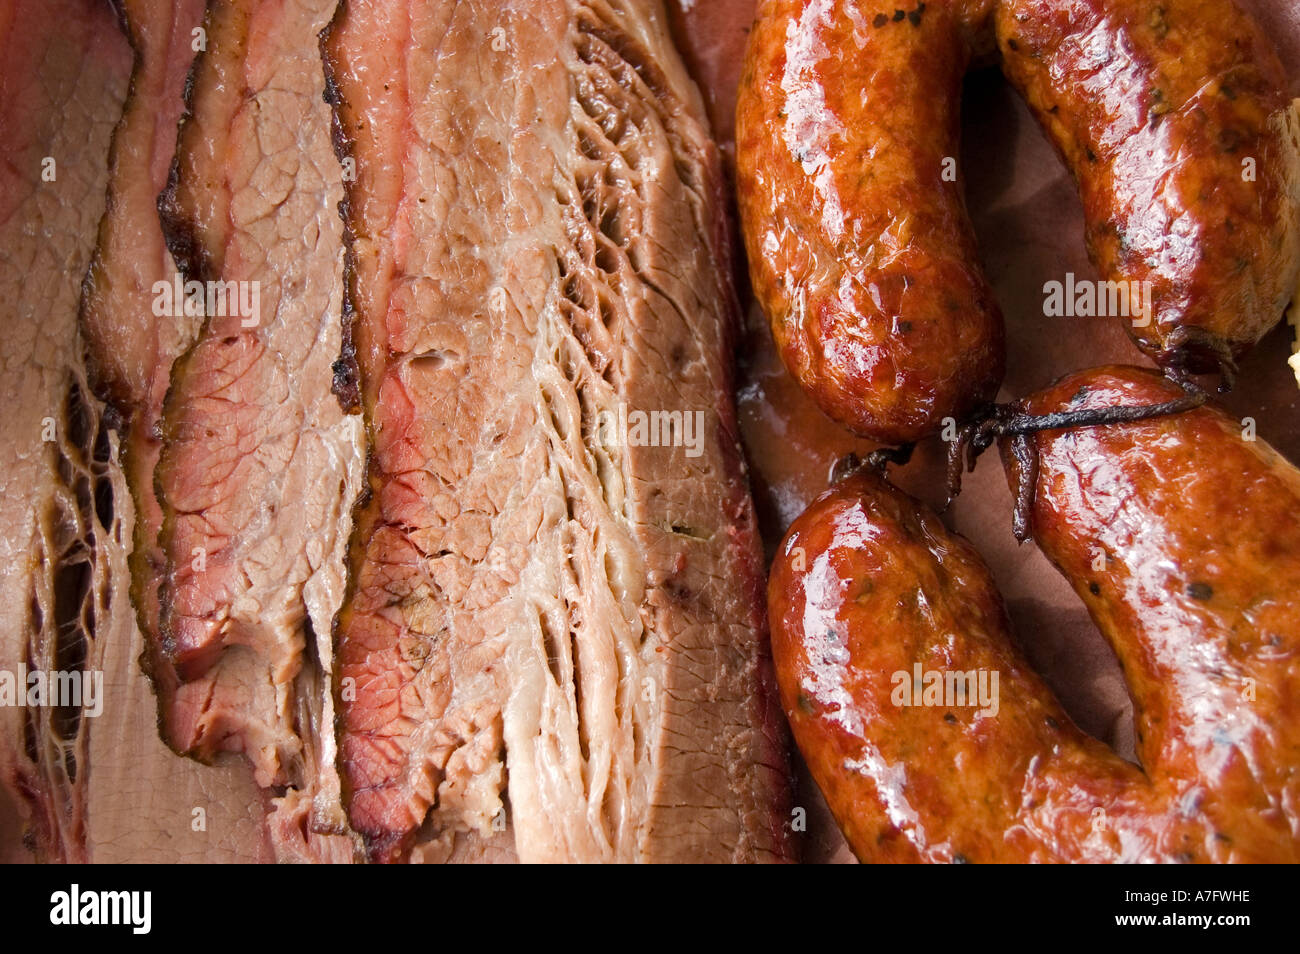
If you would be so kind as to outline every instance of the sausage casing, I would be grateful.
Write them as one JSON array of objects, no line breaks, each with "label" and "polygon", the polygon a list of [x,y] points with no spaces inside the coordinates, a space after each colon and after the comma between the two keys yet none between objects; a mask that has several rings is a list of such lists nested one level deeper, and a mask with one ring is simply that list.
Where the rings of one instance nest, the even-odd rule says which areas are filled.
[{"label": "sausage casing", "polygon": [[939,429],[945,416],[962,417],[982,401],[993,399],[1004,372],[1002,316],[978,264],[974,235],[956,168],[959,151],[959,93],[976,35],[988,29],[990,2],[917,5],[915,9],[875,15],[847,0],[763,0],[750,40],[737,111],[738,195],[754,291],[768,316],[783,362],[825,413],[857,433],[887,443],[906,443]]},{"label": "sausage casing", "polygon": [[1289,108],[1288,77],[1264,30],[1229,0],[1005,0],[996,10],[996,31],[1005,74],[1022,94],[1075,177],[1082,197],[1088,255],[1107,281],[1129,283],[1120,289],[1148,302],[1152,310],[1127,325],[1138,346],[1159,362],[1193,371],[1215,370],[1222,356],[1239,356],[1278,323],[1294,289],[1300,262],[1300,125]]},{"label": "sausage casing", "polygon": [[[979,554],[932,512],[870,471],[860,471],[826,491],[795,523],[777,553],[769,583],[769,611],[781,699],[802,754],[857,856],[867,861],[1294,861],[1300,858],[1300,525],[1300,472],[1215,409],[1203,408],[1179,416],[1106,427],[1041,433],[1035,440],[1039,462],[1032,524],[1037,542],[1069,579],[1117,654],[1135,700],[1141,769],[1079,731],[1012,643],[1002,602]],[[1152,372],[1112,367],[1072,376],[1025,403],[1032,412],[1167,400],[1179,391]],[[997,692],[970,700],[947,691],[953,674],[983,674]],[[935,672],[945,688],[934,700],[925,696]]]}]

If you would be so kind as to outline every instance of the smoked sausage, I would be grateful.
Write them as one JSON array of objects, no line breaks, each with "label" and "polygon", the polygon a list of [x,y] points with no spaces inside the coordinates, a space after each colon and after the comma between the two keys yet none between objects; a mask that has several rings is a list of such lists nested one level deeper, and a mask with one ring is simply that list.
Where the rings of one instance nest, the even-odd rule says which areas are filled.
[{"label": "smoked sausage", "polygon": [[[1178,415],[1099,427],[1044,432],[1030,437],[1036,467],[1031,525],[1036,542],[1073,585],[1117,655],[1135,700],[1138,767],[1078,730],[1010,639],[1006,614],[989,572],[972,544],[946,529],[938,516],[867,468],[831,487],[794,523],[776,555],[769,583],[769,611],[781,699],[799,748],[856,855],[864,861],[995,862],[1050,861],[1298,861],[1300,852],[1300,472],[1222,412],[1207,406]],[[1021,404],[1031,414],[1169,401],[1182,390],[1153,371],[1114,367],[1073,374]],[[1023,464],[1003,447],[1010,480],[1017,484]]]},{"label": "smoked sausage", "polygon": [[1300,264],[1300,130],[1287,93],[1288,77],[1270,40],[1255,21],[1229,0],[1003,0],[996,9],[996,33],[1004,73],[1021,93],[1076,179],[1084,209],[1086,246],[1103,278],[1146,287],[1152,310],[1149,320],[1126,325],[1138,346],[1159,364],[1177,373],[1210,371],[1229,365],[1277,324],[1293,293]]},{"label": "smoked sausage", "polygon": [[863,436],[889,444],[912,442],[937,429],[946,415],[960,417],[995,395],[1004,372],[1003,322],[995,298],[978,264],[975,239],[958,175],[960,86],[978,35],[991,32],[991,2],[919,4],[905,12],[836,0],[765,0],[760,4],[743,69],[737,113],[737,191],[752,284],[785,365],[826,414]]},{"label": "smoked sausage", "polygon": [[1279,321],[1300,269],[1300,127],[1285,95],[1286,75],[1266,35],[1229,0],[933,0],[899,8],[839,0],[762,0],[748,47],[737,107],[737,193],[752,283],[786,367],[828,415],[861,435],[891,444],[918,440],[993,398],[1004,371],[1003,327],[996,301],[981,270],[957,169],[961,80],[972,60],[997,44],[1005,72],[1026,99],[1078,182],[1085,210],[1087,247],[1139,346],[1176,377],[1233,366],[1233,360]]}]

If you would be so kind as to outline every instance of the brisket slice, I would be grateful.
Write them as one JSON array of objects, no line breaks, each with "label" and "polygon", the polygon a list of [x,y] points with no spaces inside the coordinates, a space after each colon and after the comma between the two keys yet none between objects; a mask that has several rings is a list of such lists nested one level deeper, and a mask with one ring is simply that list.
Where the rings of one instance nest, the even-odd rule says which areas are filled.
[{"label": "brisket slice", "polygon": [[[0,669],[12,674],[21,662],[34,669],[103,673],[102,710],[0,707],[0,782],[7,790],[0,810],[24,830],[22,840],[3,846],[6,860],[96,861],[256,860],[270,857],[262,815],[265,809],[246,769],[205,767],[176,757],[158,740],[150,687],[136,660],[143,646],[128,592],[133,507],[119,460],[120,415],[94,399],[84,365],[77,321],[80,278],[91,255],[109,183],[111,214],[117,211],[119,165],[111,175],[106,160],[132,69],[131,51],[115,24],[110,8],[97,0],[27,0],[0,4],[0,130],[7,156],[0,170],[0,322],[7,331],[2,389],[6,411],[0,418],[0,552],[6,569],[0,580]],[[42,159],[55,159],[53,182],[41,179]],[[195,808],[203,808],[203,826],[195,826]]]},{"label": "brisket slice", "polygon": [[[0,706],[0,782],[7,790],[4,811],[15,808],[24,837],[4,857],[64,861],[247,859],[260,857],[263,824],[248,814],[259,798],[251,780],[177,759],[157,739],[149,686],[135,659],[142,647],[127,589],[132,507],[118,459],[117,415],[94,399],[84,367],[77,323],[79,290],[105,206],[106,158],[132,70],[131,50],[116,26],[111,8],[97,0],[24,0],[0,4],[0,132],[7,154],[0,170],[0,321],[6,332],[0,425],[0,595],[0,670],[13,675],[20,665],[44,671],[103,673],[102,709]],[[206,809],[207,831],[192,831],[194,807]],[[42,178],[44,158],[54,159],[52,181]]]},{"label": "brisket slice", "polygon": [[[697,93],[672,48],[659,2],[531,0],[345,0],[322,41],[345,173],[356,164],[344,211],[349,243],[349,338],[341,391],[359,399],[371,437],[367,495],[358,508],[349,550],[350,592],[336,625],[341,757],[351,820],[375,859],[400,859],[419,832],[452,845],[464,830],[488,836],[507,818],[523,861],[751,861],[789,856],[787,762],[770,682],[761,599],[763,570],[733,413],[731,359],[737,320],[719,164]],[[652,445],[640,415],[654,412],[703,417],[699,448]]]},{"label": "brisket slice", "polygon": [[166,183],[176,144],[176,128],[182,111],[184,82],[194,56],[192,31],[201,24],[206,0],[117,0],[122,24],[135,56],[126,100],[109,152],[109,189],[106,213],[100,223],[97,247],[83,286],[81,321],[89,371],[98,396],[112,403],[124,418],[141,418],[141,432],[148,437],[160,412],[172,361],[194,336],[198,318],[153,315],[154,283],[171,279],[176,271],[159,227],[156,198]]},{"label": "brisket slice", "polygon": [[[334,0],[299,0],[291,3],[221,0],[208,6],[206,50],[195,60],[170,183],[158,202],[169,247],[188,280],[225,283],[227,294],[258,289],[259,314],[207,314],[195,343],[174,364],[161,427],[163,446],[154,479],[164,519],[159,543],[167,564],[160,591],[159,630],[163,655],[175,670],[176,691],[163,699],[163,725],[170,745],[205,760],[224,750],[246,753],[261,785],[291,787],[280,807],[293,818],[272,820],[272,833],[347,832],[338,796],[330,689],[331,624],[344,590],[342,557],[362,465],[360,419],[344,414],[331,390],[332,364],[341,350],[342,230],[336,209],[343,196],[339,166],[333,154],[317,36],[333,9]],[[320,844],[325,858],[351,857],[350,841]]]},{"label": "brisket slice", "polygon": [[[194,31],[202,22],[205,0],[119,0],[119,16],[135,56],[127,96],[109,151],[108,197],[94,256],[82,288],[81,321],[88,375],[97,394],[111,403],[119,430],[121,467],[106,468],[115,506],[96,554],[113,584],[91,654],[104,675],[107,698],[103,713],[92,721],[86,754],[93,771],[87,780],[85,805],[88,853],[95,862],[218,862],[270,860],[265,803],[248,768],[237,761],[213,768],[175,757],[157,737],[158,708],[137,660],[156,644],[140,632],[156,632],[158,569],[164,564],[156,541],[162,517],[152,487],[159,446],[157,428],[173,361],[198,330],[198,317],[154,315],[155,282],[172,282],[176,269],[159,226],[156,198],[166,182],[175,146],[187,72],[194,57]],[[170,668],[152,652],[146,655],[155,679],[168,679]],[[137,625],[126,590],[131,579],[142,626]]]},{"label": "brisket slice", "polygon": [[[176,127],[181,114],[185,77],[194,58],[191,31],[202,23],[204,0],[119,0],[121,23],[135,55],[126,103],[114,134],[109,157],[109,192],[95,253],[83,284],[80,323],[86,349],[87,370],[97,395],[112,405],[124,423],[122,456],[137,514],[131,560],[135,602],[144,632],[157,632],[157,587],[164,560],[156,542],[162,518],[152,484],[160,446],[157,429],[174,359],[193,339],[199,325],[197,316],[154,315],[155,282],[172,282],[176,269],[161,232],[155,199],[166,183],[176,141]],[[156,657],[148,662],[156,679],[166,680],[172,675]]]},{"label": "brisket slice", "polygon": [[[105,575],[96,557],[97,538],[106,529],[95,513],[105,485],[108,434],[87,394],[76,327],[79,280],[88,262],[104,200],[107,146],[126,91],[131,58],[109,7],[90,0],[11,0],[0,5],[0,137],[5,153],[0,169],[0,323],[5,335],[0,382],[0,598],[0,669],[13,678],[20,668],[82,670],[97,627]],[[10,697],[0,709],[0,778],[23,815],[27,844],[44,860],[80,860],[86,857],[84,808],[86,724],[77,708],[23,707]]]},{"label": "brisket slice", "polygon": [[[81,720],[88,732],[85,750],[86,776],[84,806],[88,860],[97,863],[241,863],[279,860],[279,844],[268,839],[267,815],[273,805],[258,788],[247,765],[235,758],[214,767],[176,756],[158,736],[156,703],[139,661],[146,645],[128,594],[131,578],[128,560],[134,511],[125,473],[111,456],[103,466],[117,506],[108,524],[97,535],[96,558],[97,583],[93,594],[97,625],[85,666],[103,673],[105,699],[101,715]],[[107,435],[117,452],[116,431]]]}]

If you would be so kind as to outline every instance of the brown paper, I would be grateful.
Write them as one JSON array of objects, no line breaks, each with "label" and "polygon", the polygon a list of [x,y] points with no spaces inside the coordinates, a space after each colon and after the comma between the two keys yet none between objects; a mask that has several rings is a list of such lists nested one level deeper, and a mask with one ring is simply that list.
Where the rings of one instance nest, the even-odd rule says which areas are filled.
[{"label": "brown paper", "polygon": [[[1067,372],[1108,363],[1150,364],[1128,340],[1120,319],[1043,317],[1043,284],[1073,272],[1078,280],[1098,278],[1084,251],[1082,210],[1073,182],[1019,98],[993,68],[969,76],[964,94],[962,169],[983,261],[1007,320],[1008,372],[999,400],[1009,400],[1037,390]],[[1018,546],[1011,532],[1012,501],[997,453],[989,452],[965,480],[963,493],[948,514],[949,525],[973,541],[992,568],[1022,647],[1081,728],[1133,758],[1132,708],[1117,662],[1070,588],[1032,543]],[[751,304],[741,362],[739,405],[756,503],[769,555],[794,517],[827,485],[830,466],[845,453],[871,449],[816,411],[780,365],[761,313]],[[754,9],[753,0],[675,0],[679,41],[700,83],[728,157],[740,60]],[[1243,361],[1237,389],[1221,402],[1232,415],[1255,417],[1258,435],[1294,461],[1300,460],[1299,389],[1287,363],[1294,331],[1283,323]],[[1293,0],[1246,0],[1241,5],[1256,14],[1275,39],[1293,80],[1293,93],[1300,96],[1300,5]],[[808,808],[810,828],[804,854],[808,862],[853,861],[814,786],[802,773],[797,804]],[[944,498],[943,445],[934,438],[920,446],[911,465],[891,472],[902,488],[938,506]]]}]

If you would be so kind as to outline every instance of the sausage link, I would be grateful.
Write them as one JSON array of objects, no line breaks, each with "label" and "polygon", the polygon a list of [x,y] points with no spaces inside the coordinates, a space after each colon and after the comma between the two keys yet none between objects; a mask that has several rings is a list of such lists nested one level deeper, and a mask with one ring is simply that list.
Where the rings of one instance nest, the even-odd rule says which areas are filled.
[{"label": "sausage link", "polygon": [[996,10],[996,31],[1005,74],[1024,96],[1076,179],[1084,205],[1086,242],[1093,264],[1110,281],[1149,282],[1152,322],[1131,321],[1129,329],[1139,347],[1159,363],[1195,371],[1214,370],[1221,356],[1239,356],[1277,323],[1293,291],[1300,266],[1300,166],[1295,125],[1288,126],[1287,76],[1270,39],[1230,0],[1003,0]]},{"label": "sausage link", "polygon": [[891,444],[915,441],[994,396],[1004,370],[1002,319],[978,263],[973,233],[956,175],[960,84],[973,54],[996,36],[1006,74],[1022,93],[1073,172],[1083,198],[1089,254],[1105,278],[1105,308],[1130,316],[1129,329],[1139,347],[1176,375],[1232,367],[1233,361],[1277,323],[1300,274],[1300,118],[1289,108],[1286,76],[1268,37],[1229,0],[946,0],[881,11],[847,0],[762,0],[746,57],[737,107],[738,196],[752,283],[787,368],[827,414],[859,434]]},{"label": "sausage link", "polygon": [[[1201,780],[1182,791],[1187,800],[1206,798],[1201,810],[1234,839],[1225,852],[1264,858],[1272,841],[1279,846],[1274,857],[1296,857],[1300,833],[1300,471],[1236,420],[1209,405],[1184,414],[1126,425],[1041,433],[1034,442],[1038,469],[1031,527],[1036,544],[1069,580],[1111,645],[1134,644],[1143,650],[1125,663],[1125,674],[1138,701],[1138,755],[1143,763],[1176,778]],[[1108,367],[1073,374],[1021,403],[1029,414],[1124,405],[1150,405],[1178,398],[1180,389],[1154,372],[1128,367]],[[1001,445],[1010,481],[1019,481],[1018,465],[1006,442]]]},{"label": "sausage link", "polygon": [[750,38],[737,109],[738,196],[753,285],[786,366],[826,414],[862,435],[887,443],[912,442],[937,429],[945,416],[962,417],[979,403],[994,397],[1004,371],[1003,319],[977,261],[974,233],[954,167],[959,151],[959,92],[976,37],[991,30],[991,2],[930,2],[887,14],[848,0],[763,0]]},{"label": "sausage link", "polygon": [[[825,492],[795,523],[778,551],[769,583],[769,611],[781,699],[800,749],[856,855],[864,861],[1294,861],[1300,858],[1300,664],[1300,526],[1300,473],[1261,442],[1243,441],[1239,426],[1216,410],[1202,408],[1177,417],[1038,435],[1037,495],[1032,516],[1035,538],[1079,592],[1122,665],[1135,699],[1141,769],[1078,730],[1013,645],[1001,601],[979,553],[932,512],[870,471],[860,471]],[[1103,369],[1073,376],[1025,403],[1031,412],[1167,400],[1181,392],[1153,373],[1132,369]],[[997,691],[964,699],[955,689],[978,687],[980,671]],[[944,691],[927,698],[936,673]]]}]

